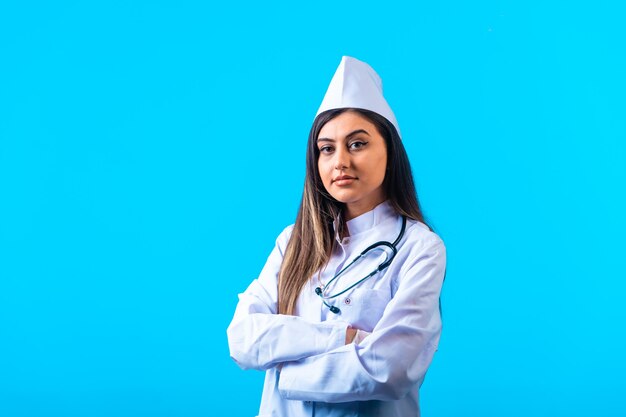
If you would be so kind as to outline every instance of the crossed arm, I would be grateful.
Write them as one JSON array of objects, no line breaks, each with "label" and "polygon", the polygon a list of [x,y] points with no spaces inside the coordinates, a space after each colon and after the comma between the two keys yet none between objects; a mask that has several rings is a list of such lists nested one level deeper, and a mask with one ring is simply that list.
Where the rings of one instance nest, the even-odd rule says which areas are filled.
[{"label": "crossed arm", "polygon": [[358,330],[341,321],[313,322],[300,317],[277,314],[277,291],[276,278],[282,257],[280,237],[261,274],[240,297],[234,318],[227,331],[231,356],[242,368],[267,369],[277,366],[280,371],[279,392],[286,399],[337,402],[375,399],[386,400],[401,398],[422,379],[431,361],[437,346],[441,328],[438,301],[445,268],[445,248],[440,240],[425,242],[419,253],[402,267],[403,275],[395,295],[387,306],[381,319],[370,334]]}]

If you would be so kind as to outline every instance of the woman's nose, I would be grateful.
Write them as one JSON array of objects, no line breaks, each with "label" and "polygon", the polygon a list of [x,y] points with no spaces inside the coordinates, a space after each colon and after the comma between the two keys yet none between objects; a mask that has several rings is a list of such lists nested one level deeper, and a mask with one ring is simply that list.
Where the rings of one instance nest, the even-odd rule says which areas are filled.
[{"label": "woman's nose", "polygon": [[337,150],[335,153],[336,158],[335,161],[335,169],[340,170],[346,169],[350,167],[350,162],[349,153],[345,150]]}]

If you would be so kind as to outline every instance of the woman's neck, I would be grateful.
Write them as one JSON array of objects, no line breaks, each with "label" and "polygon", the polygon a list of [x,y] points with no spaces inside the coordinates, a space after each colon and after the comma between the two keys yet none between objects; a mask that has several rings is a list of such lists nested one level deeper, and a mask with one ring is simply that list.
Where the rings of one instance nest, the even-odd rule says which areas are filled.
[{"label": "woman's neck", "polygon": [[377,206],[386,200],[385,195],[379,195],[374,198],[367,201],[360,201],[352,203],[346,203],[344,211],[345,218],[346,222],[372,210]]}]

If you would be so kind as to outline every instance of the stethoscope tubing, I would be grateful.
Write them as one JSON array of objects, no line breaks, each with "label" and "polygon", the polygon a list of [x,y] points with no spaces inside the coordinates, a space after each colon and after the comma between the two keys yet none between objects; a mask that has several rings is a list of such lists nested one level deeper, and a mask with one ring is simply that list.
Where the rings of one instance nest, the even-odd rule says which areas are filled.
[{"label": "stethoscope tubing", "polygon": [[338,272],[325,286],[326,288],[337,279],[351,266],[357,261],[366,255],[368,252],[381,246],[385,246],[391,248],[391,255],[372,272],[345,289],[335,294],[325,296],[324,291],[320,286],[315,289],[316,294],[321,297],[323,302],[333,313],[337,313],[340,311],[337,307],[329,305],[326,301],[333,299],[349,291],[371,277],[387,268],[391,264],[397,253],[397,245],[404,235],[406,227],[406,217],[402,216],[402,224],[400,233],[394,242],[382,241],[377,242],[369,246],[365,249],[347,265]]}]

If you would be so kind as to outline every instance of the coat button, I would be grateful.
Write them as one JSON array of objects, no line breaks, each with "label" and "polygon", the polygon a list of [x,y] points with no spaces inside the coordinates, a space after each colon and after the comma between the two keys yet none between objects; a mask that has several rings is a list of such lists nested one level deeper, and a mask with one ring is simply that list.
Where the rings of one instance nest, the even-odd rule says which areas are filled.
[{"label": "coat button", "polygon": [[351,300],[350,298],[346,298],[344,301],[346,305],[350,305],[351,304]]}]

